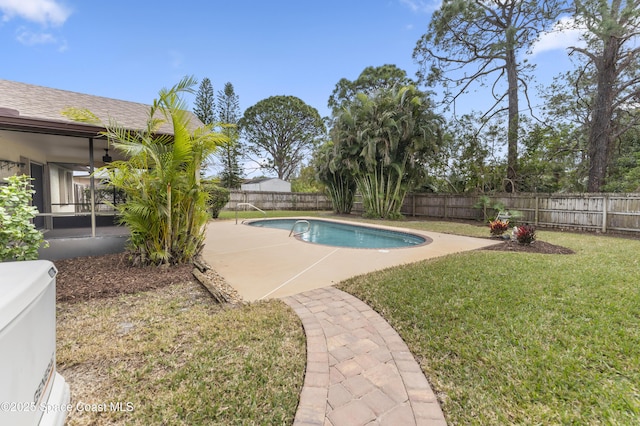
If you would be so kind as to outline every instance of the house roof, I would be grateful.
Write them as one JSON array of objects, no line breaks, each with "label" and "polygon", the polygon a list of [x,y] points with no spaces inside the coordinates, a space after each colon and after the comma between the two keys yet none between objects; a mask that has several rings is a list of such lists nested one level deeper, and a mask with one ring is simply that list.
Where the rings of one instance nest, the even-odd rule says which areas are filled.
[{"label": "house roof", "polygon": [[244,181],[243,184],[252,184],[259,183],[267,181],[276,180],[282,180],[278,178],[262,177],[260,178],[255,178],[247,180]]},{"label": "house roof", "polygon": [[[112,119],[125,128],[132,130],[140,130],[146,127],[150,105],[56,89],[0,79],[0,127],[18,130],[26,130],[45,133],[51,131],[57,134],[66,134],[80,136],[97,133],[102,128],[94,126],[76,122],[63,115],[62,111],[69,107],[87,109],[97,116],[105,123]],[[160,129],[158,133],[173,134],[173,130],[170,123],[165,123]],[[203,125],[193,113],[191,120],[193,126],[198,127]]]}]

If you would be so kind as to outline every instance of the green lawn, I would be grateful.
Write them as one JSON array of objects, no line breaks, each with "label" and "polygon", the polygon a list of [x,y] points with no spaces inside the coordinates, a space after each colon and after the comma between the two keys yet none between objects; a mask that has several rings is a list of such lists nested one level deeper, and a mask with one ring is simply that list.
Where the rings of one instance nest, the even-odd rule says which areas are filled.
[{"label": "green lawn", "polygon": [[[539,240],[568,247],[577,252],[573,255],[546,255],[489,251],[476,251],[394,268],[347,280],[340,287],[365,301],[384,316],[406,341],[441,399],[446,417],[453,424],[638,424],[640,417],[640,241],[571,233],[539,232]],[[402,226],[442,231],[444,227],[457,233],[488,236],[487,227],[441,222],[407,223]]]},{"label": "green lawn", "polygon": [[[549,255],[487,251],[474,251],[390,269],[354,278],[340,285],[343,289],[361,298],[384,316],[403,337],[418,360],[440,398],[448,421],[454,424],[640,424],[640,241],[587,234],[538,231],[538,239],[574,249],[574,255]],[[366,221],[353,216],[350,220],[487,238],[489,234],[487,226],[443,221]],[[272,215],[318,215],[311,212],[268,213]]]},{"label": "green lawn", "polygon": [[[574,255],[548,255],[486,251],[473,251],[386,270],[349,279],[340,286],[378,310],[403,337],[418,360],[439,397],[449,424],[640,424],[640,241],[583,234],[539,231],[538,239],[574,249]],[[169,424],[291,423],[304,374],[304,336],[297,316],[280,301],[246,305],[238,309],[222,310],[198,294],[202,289],[188,285],[121,297],[111,303],[96,300],[82,304],[58,304],[58,365],[75,390],[90,378],[94,380],[81,392],[83,402],[132,401],[136,407],[132,413],[86,413],[72,418],[70,424],[145,424],[161,422]],[[487,237],[487,226],[437,221],[404,222],[376,222],[394,226]],[[327,212],[269,212],[268,216],[326,216]],[[135,325],[130,333],[119,332],[123,321]],[[235,219],[235,212],[222,212],[221,219]],[[264,217],[258,212],[246,212],[239,217]]]},{"label": "green lawn", "polygon": [[156,290],[106,299],[97,299],[78,303],[58,302],[57,341],[57,368],[69,382],[72,392],[72,404],[106,404],[122,402],[125,408],[121,411],[93,412],[89,410],[71,410],[67,425],[175,425],[292,424],[304,376],[306,356],[303,330],[299,319],[291,309],[279,300],[249,304],[234,308],[220,308],[198,283],[181,283]]},{"label": "green lawn", "polygon": [[[640,241],[589,234],[539,231],[537,239],[574,249],[574,255],[549,255],[487,251],[474,251],[395,268],[354,278],[342,283],[341,288],[361,298],[384,316],[403,337],[418,360],[440,398],[448,421],[457,424],[640,424]],[[480,237],[488,237],[487,226],[440,221],[366,221],[354,216],[350,220]],[[315,215],[311,212],[291,212],[283,215]]]}]

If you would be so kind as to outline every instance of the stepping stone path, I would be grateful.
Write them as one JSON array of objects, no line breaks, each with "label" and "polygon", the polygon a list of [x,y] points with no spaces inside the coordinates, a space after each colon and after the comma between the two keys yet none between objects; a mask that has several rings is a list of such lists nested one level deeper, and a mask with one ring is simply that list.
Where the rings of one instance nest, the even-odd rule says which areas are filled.
[{"label": "stepping stone path", "polygon": [[447,425],[439,403],[420,367],[404,342],[393,328],[378,314],[362,301],[333,287],[312,290],[284,298],[284,302],[291,306],[301,319],[305,331],[307,343],[307,364],[304,382],[294,422],[295,426],[310,425],[341,426],[374,425]]}]

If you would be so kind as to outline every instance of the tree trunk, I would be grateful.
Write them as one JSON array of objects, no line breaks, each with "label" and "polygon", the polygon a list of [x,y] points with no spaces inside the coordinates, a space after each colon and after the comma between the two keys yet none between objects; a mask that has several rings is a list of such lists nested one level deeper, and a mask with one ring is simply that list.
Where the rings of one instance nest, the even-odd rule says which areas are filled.
[{"label": "tree trunk", "polygon": [[592,109],[588,144],[590,161],[587,192],[600,192],[605,181],[610,154],[613,142],[612,133],[612,107],[614,95],[614,87],[616,76],[616,59],[619,47],[619,40],[610,35],[605,41],[602,55],[596,63],[598,76],[596,97]]},{"label": "tree trunk", "polygon": [[508,143],[507,172],[507,183],[505,188],[507,192],[516,192],[518,149],[519,106],[518,105],[518,74],[515,50],[515,41],[511,40],[513,37],[511,32],[507,28],[507,41],[508,47],[506,53],[506,67],[508,83],[508,133],[507,137]]}]

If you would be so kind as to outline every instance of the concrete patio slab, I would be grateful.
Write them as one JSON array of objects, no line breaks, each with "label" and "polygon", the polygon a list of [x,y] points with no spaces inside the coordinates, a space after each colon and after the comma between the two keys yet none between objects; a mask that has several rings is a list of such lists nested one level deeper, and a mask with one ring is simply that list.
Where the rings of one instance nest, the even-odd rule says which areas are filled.
[{"label": "concrete patio slab", "polygon": [[497,243],[492,240],[382,226],[374,226],[379,228],[404,231],[423,236],[431,240],[429,244],[407,248],[398,248],[381,250],[345,248],[307,243],[290,236],[287,230],[249,226],[231,221],[221,221],[215,220],[208,223],[203,258],[247,301],[283,297],[318,288],[330,286],[350,277],[394,266],[464,251],[482,248]]}]

